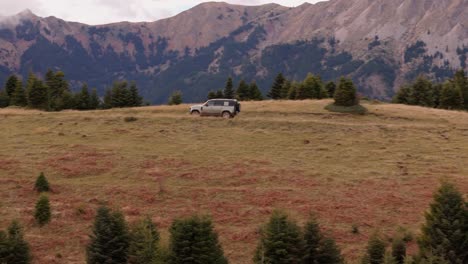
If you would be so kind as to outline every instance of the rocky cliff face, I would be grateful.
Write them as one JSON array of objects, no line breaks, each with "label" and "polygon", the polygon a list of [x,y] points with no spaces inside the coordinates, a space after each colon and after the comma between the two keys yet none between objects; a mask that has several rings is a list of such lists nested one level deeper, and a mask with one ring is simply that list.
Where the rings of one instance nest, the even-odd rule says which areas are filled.
[{"label": "rocky cliff face", "polygon": [[136,79],[146,98],[154,102],[163,102],[174,89],[183,90],[186,101],[202,101],[209,90],[221,88],[228,75],[257,81],[263,89],[267,90],[273,76],[281,71],[291,78],[302,79],[309,72],[320,74],[323,79],[331,80],[343,75],[351,75],[359,84],[359,90],[366,95],[378,98],[390,98],[398,86],[424,72],[435,79],[442,80],[451,74],[454,69],[462,68],[467,69],[468,41],[468,0],[331,0],[314,4],[304,4],[295,8],[288,8],[273,4],[251,7],[212,2],[199,5],[174,17],[154,22],[136,23],[125,22],[105,25],[94,26],[64,21],[54,17],[40,18],[27,10],[15,16],[0,18],[0,81],[13,71],[25,75],[30,71],[42,73],[49,68],[63,70],[75,86],[82,82],[87,82],[101,91],[116,78]]}]

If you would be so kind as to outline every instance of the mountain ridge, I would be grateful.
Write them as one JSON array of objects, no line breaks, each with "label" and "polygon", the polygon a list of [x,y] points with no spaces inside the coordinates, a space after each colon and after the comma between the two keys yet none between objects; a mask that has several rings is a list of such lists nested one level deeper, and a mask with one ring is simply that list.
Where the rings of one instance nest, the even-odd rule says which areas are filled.
[{"label": "mountain ridge", "polygon": [[[451,75],[455,69],[462,68],[467,69],[468,43],[468,2],[464,0],[397,0],[390,2],[382,0],[333,0],[314,4],[306,3],[293,8],[272,4],[253,6],[232,5],[224,2],[213,2],[203,3],[172,17],[152,22],[122,22],[93,26],[52,17],[40,18],[31,12],[24,11],[15,16],[2,19],[0,29],[0,79],[13,72],[25,74],[30,71],[42,73],[48,68],[64,70],[74,85],[86,81],[101,92],[114,79],[123,78],[137,80],[146,98],[154,102],[163,102],[173,90],[182,90],[189,101],[202,100],[208,91],[221,88],[226,77],[231,74],[235,79],[256,80],[265,92],[271,82],[272,76],[281,71],[293,79],[302,79],[308,71],[324,76],[324,80],[333,80],[342,75],[349,75],[358,83],[360,92],[368,96],[381,99],[389,99],[399,86],[422,73],[440,81]],[[17,23],[5,23],[9,20]]]}]

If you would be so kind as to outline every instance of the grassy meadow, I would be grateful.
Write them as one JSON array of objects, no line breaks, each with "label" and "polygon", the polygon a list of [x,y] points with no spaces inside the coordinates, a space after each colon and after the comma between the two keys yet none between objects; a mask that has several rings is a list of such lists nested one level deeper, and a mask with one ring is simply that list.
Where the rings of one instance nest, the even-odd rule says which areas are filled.
[{"label": "grassy meadow", "polygon": [[[302,225],[312,211],[317,214],[323,227],[336,239],[348,261],[352,264],[358,260],[371,233],[378,230],[389,238],[402,228],[416,236],[433,193],[445,177],[454,181],[463,193],[468,194],[468,113],[398,105],[365,103],[368,115],[351,115],[327,112],[324,108],[330,101],[318,101],[283,101],[243,102],[241,114],[233,120],[193,117],[188,114],[188,105],[162,106],[87,112],[69,111],[50,113],[12,108],[0,110],[0,228],[5,229],[12,219],[19,218],[25,227],[26,237],[33,249],[34,263],[84,263],[86,247],[96,208],[103,203],[122,210],[130,223],[147,215],[152,217],[166,241],[168,228],[174,218],[198,213],[211,215],[228,259],[235,264],[251,263],[260,225],[266,222],[274,208],[283,209]],[[50,196],[53,217],[50,224],[40,228],[34,224],[33,213],[38,194],[33,190],[34,181],[41,171],[45,173],[53,190]],[[126,122],[125,117],[136,117],[136,121]],[[360,230],[357,234],[351,232],[354,225]]]}]

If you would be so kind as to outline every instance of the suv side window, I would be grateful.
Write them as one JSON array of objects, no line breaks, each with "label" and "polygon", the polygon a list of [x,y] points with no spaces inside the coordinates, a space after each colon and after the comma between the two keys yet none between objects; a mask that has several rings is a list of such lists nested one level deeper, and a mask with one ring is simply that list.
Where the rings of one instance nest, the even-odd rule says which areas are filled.
[{"label": "suv side window", "polygon": [[214,105],[217,106],[223,106],[224,105],[224,101],[215,101]]},{"label": "suv side window", "polygon": [[[235,106],[235,102],[233,101],[228,101],[230,102],[225,102],[229,104],[229,106]],[[226,103],[225,105],[227,105]]]},{"label": "suv side window", "polygon": [[215,101],[208,101],[207,103],[207,107],[208,105],[210,107],[215,105]]}]

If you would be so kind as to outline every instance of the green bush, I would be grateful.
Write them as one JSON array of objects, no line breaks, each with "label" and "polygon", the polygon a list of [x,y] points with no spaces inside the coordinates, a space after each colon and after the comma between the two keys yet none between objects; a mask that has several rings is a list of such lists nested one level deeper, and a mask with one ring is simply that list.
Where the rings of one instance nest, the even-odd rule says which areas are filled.
[{"label": "green bush", "polygon": [[343,113],[350,114],[356,114],[363,115],[367,113],[369,111],[365,107],[361,105],[357,105],[348,107],[342,106],[338,106],[332,103],[326,106],[325,109],[331,112]]},{"label": "green bush", "polygon": [[50,222],[51,216],[51,210],[48,196],[42,193],[35,207],[35,212],[34,216],[36,221],[39,225],[39,226],[43,226],[46,224]]},{"label": "green bush", "polygon": [[39,192],[49,192],[50,190],[49,182],[48,181],[45,176],[43,172],[41,172],[37,179],[35,183],[35,190]]}]

